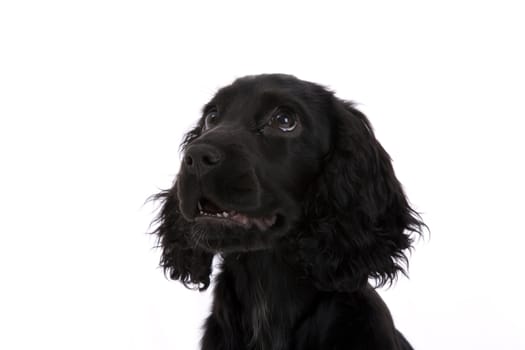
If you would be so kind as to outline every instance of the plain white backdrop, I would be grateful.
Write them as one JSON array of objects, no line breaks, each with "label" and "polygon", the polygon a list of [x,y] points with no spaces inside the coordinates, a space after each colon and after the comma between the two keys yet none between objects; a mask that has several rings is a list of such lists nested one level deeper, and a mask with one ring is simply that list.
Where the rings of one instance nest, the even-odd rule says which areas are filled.
[{"label": "plain white backdrop", "polygon": [[285,72],[332,87],[339,97],[356,101],[375,127],[377,136],[392,157],[396,171],[413,205],[422,213],[433,234],[418,242],[410,263],[410,279],[401,278],[394,287],[381,291],[394,316],[396,324],[417,349],[525,349],[524,220],[525,12],[517,2],[426,2],[422,1],[354,2],[256,2],[82,1],[16,1],[0,2],[0,349],[197,349],[203,320],[209,312],[210,294],[189,291],[177,282],[169,282],[157,267],[159,255],[153,238],[145,234],[155,213],[153,204],[143,204],[148,196],[170,186],[179,166],[178,146],[183,135],[199,116],[201,107],[219,87],[245,74]]}]

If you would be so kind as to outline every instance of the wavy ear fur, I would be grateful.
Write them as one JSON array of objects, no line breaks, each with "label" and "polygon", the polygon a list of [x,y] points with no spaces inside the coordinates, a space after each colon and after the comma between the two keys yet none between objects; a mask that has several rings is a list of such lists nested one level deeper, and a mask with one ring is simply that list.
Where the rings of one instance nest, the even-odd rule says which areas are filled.
[{"label": "wavy ear fur", "polygon": [[407,201],[401,185],[395,176],[390,157],[376,139],[370,124],[365,115],[355,109],[351,103],[333,98],[333,147],[322,174],[310,192],[310,197],[307,202],[305,217],[311,219],[300,240],[302,257],[319,288],[326,290],[348,291],[365,286],[369,278],[375,279],[378,287],[391,283],[399,272],[406,274],[403,266],[407,265],[407,258],[404,251],[412,246],[411,232],[420,233],[424,225]]},{"label": "wavy ear fur", "polygon": [[[151,233],[157,236],[158,242],[158,246],[162,250],[160,262],[160,266],[164,269],[165,274],[174,280],[179,280],[188,288],[193,289],[204,290],[208,288],[210,283],[210,275],[212,271],[212,266],[213,254],[202,249],[193,244],[189,236],[191,235],[191,225],[185,220],[180,212],[177,194],[177,184],[175,183],[171,189],[162,191],[152,197],[153,201],[161,201],[161,209],[155,221],[159,226]],[[203,126],[197,125],[186,134],[181,145],[182,152],[190,142],[198,136]]]},{"label": "wavy ear fur", "polygon": [[188,288],[203,290],[207,289],[210,283],[210,277],[213,254],[205,251],[193,245],[187,236],[191,234],[191,228],[189,224],[182,216],[179,210],[176,187],[176,184],[172,189],[163,191],[154,196],[153,199],[161,201],[161,209],[156,221],[159,224],[153,234],[157,235],[159,246],[162,250],[160,265],[171,279],[179,280]]}]

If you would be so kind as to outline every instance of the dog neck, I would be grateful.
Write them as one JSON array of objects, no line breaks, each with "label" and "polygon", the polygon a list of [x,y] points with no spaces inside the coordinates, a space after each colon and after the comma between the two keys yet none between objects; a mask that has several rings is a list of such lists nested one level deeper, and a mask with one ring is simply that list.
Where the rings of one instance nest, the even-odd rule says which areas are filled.
[{"label": "dog neck", "polygon": [[275,349],[288,348],[288,339],[287,334],[296,323],[314,303],[318,293],[308,279],[300,279],[301,274],[297,272],[297,268],[286,259],[282,252],[274,250],[264,250],[255,252],[233,253],[223,256],[222,270],[218,276],[215,291],[216,296],[228,296],[228,299],[222,298],[216,298],[216,300],[229,300],[229,305],[214,305],[214,313],[221,313],[217,317],[227,317],[231,319],[230,313],[241,314],[241,326],[245,331],[245,341],[255,349]]}]

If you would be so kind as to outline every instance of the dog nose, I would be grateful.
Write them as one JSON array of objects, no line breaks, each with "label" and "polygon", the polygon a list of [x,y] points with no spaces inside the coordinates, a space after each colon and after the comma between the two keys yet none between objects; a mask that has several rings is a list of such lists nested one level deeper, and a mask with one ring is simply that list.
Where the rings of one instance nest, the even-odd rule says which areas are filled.
[{"label": "dog nose", "polygon": [[184,162],[188,170],[198,175],[202,175],[213,168],[217,166],[222,162],[223,158],[222,152],[216,148],[212,146],[204,144],[198,145],[193,145],[189,147],[186,151],[184,158]]}]

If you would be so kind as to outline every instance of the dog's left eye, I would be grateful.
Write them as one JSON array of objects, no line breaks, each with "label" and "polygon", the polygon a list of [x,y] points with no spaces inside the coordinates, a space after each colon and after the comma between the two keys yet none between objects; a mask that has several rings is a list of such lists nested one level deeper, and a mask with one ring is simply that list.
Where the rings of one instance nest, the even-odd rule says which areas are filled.
[{"label": "dog's left eye", "polygon": [[290,111],[283,109],[278,109],[274,114],[270,120],[269,119],[268,125],[273,128],[279,129],[284,132],[290,132],[294,130],[297,126],[297,119],[294,113]]}]

